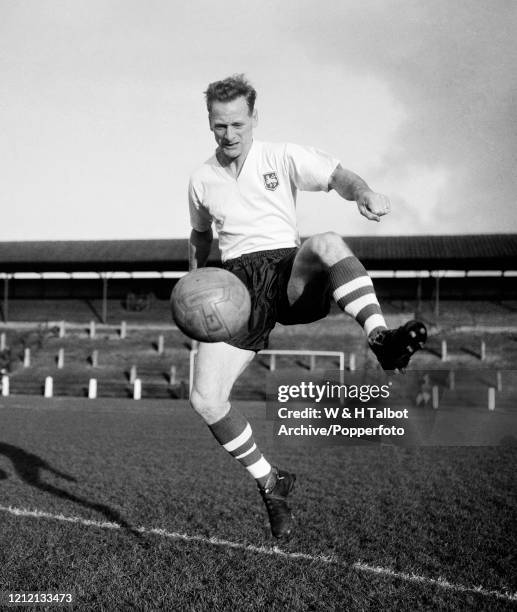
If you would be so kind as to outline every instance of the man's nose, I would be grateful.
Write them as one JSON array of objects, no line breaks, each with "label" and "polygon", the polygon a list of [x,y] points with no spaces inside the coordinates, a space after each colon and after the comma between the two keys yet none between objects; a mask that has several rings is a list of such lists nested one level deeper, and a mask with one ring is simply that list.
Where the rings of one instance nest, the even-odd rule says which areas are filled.
[{"label": "man's nose", "polygon": [[226,128],[225,137],[227,141],[231,141],[232,140],[235,133],[234,129],[230,126],[229,126]]}]

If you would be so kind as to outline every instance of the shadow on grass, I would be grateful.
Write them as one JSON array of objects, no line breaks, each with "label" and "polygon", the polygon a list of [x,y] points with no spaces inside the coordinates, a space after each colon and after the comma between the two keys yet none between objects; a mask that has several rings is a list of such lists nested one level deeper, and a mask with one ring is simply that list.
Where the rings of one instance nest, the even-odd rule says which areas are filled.
[{"label": "shadow on grass", "polygon": [[[54,468],[38,456],[8,443],[0,442],[0,454],[10,459],[17,474],[23,481],[31,486],[60,498],[76,503],[84,507],[100,513],[110,522],[119,524],[125,530],[140,539],[143,535],[134,528],[116,511],[104,504],[90,501],[47,483],[41,479],[41,471],[45,470],[69,482],[78,482],[75,478]],[[6,478],[6,473],[0,470],[0,480]]]},{"label": "shadow on grass", "polygon": [[441,358],[442,352],[441,354],[441,349],[439,349],[431,345],[426,344],[423,350],[423,351],[433,355],[437,357]]},{"label": "shadow on grass", "polygon": [[102,316],[93,303],[91,299],[85,299],[86,304],[93,314],[98,322],[102,323]]},{"label": "shadow on grass", "polygon": [[463,347],[462,346],[461,351],[468,355],[475,357],[477,359],[481,359],[481,355],[480,352],[476,351],[475,350],[468,347]]}]

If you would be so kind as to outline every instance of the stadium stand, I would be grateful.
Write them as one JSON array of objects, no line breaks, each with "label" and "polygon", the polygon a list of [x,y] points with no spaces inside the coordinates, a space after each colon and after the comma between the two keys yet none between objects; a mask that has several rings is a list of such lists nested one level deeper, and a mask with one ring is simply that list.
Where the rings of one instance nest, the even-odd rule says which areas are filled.
[{"label": "stadium stand", "polygon": [[[172,279],[178,278],[187,271],[187,239],[155,240],[0,242],[0,276],[3,282],[2,317],[4,322],[14,316],[20,321],[14,308],[9,312],[12,300],[72,299],[87,300],[99,299],[101,303],[96,316],[107,323],[107,300],[124,299],[126,309],[138,312],[148,310],[152,299],[168,299]],[[430,299],[434,297],[461,299],[465,298],[514,299],[517,293],[513,275],[517,269],[517,234],[488,234],[480,235],[361,237],[345,238],[376,280],[378,295],[405,299]],[[218,265],[217,246],[215,241],[208,264]]]},{"label": "stadium stand", "polygon": [[[98,396],[133,397],[133,383],[130,379],[131,366],[136,366],[142,386],[142,397],[184,397],[188,396],[190,342],[170,323],[169,296],[175,281],[187,272],[187,240],[121,240],[111,241],[0,242],[0,276],[3,280],[0,328],[3,346],[0,350],[0,367],[10,375],[10,393],[42,394],[45,377],[53,377],[53,394],[87,396],[91,378],[96,380]],[[442,236],[355,237],[346,239],[369,270],[388,320],[393,326],[412,312],[424,317],[431,331],[427,350],[420,359],[426,366],[446,362],[449,368],[470,363],[501,367],[514,360],[517,344],[511,330],[517,327],[517,234]],[[376,367],[358,329],[335,312],[323,322],[287,328],[278,325],[271,338],[271,350],[313,349],[344,352],[346,367]],[[236,397],[263,398],[265,373],[270,369],[271,355],[257,358],[236,389]],[[279,355],[275,358],[276,367],[313,368],[311,356]],[[215,245],[208,264],[218,265],[217,249]],[[31,357],[30,365],[22,366],[28,349]],[[507,335],[503,344],[493,328]],[[57,355],[63,349],[62,367],[58,367]],[[443,341],[447,341],[447,357],[443,359]],[[175,369],[174,383],[170,381],[171,366]],[[329,366],[339,368],[338,358]],[[94,350],[99,363],[93,363]],[[164,351],[157,350],[163,341]]]}]

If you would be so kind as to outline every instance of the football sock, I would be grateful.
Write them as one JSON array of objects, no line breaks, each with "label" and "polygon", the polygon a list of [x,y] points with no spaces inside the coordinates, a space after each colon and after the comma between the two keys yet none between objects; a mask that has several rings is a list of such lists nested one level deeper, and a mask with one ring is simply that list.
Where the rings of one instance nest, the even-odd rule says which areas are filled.
[{"label": "football sock", "polygon": [[356,319],[359,324],[363,327],[368,337],[387,327],[371,280],[363,265],[355,256],[350,256],[341,260],[332,266],[329,271],[331,288],[333,292],[333,298],[342,310]]},{"label": "football sock", "polygon": [[221,419],[215,423],[209,426],[212,433],[219,443],[240,463],[244,466],[253,477],[258,482],[259,486],[264,487],[271,472],[271,466],[265,459],[255,443],[251,427],[249,423],[239,410],[230,406],[229,412]]}]

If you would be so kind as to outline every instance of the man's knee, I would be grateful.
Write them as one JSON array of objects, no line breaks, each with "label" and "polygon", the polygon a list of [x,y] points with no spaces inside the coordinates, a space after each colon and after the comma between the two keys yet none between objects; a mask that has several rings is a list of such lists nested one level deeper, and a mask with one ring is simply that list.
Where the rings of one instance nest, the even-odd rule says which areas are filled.
[{"label": "man's knee", "polygon": [[345,257],[352,256],[353,252],[340,235],[330,231],[315,235],[308,239],[308,246],[314,254],[320,259],[322,263],[329,267],[333,265]]},{"label": "man's knee", "polygon": [[202,393],[194,387],[191,392],[190,397],[190,403],[192,407],[209,425],[214,423],[221,419],[227,412],[229,408],[229,404],[228,397],[222,397],[217,395],[216,393],[212,394]]}]

